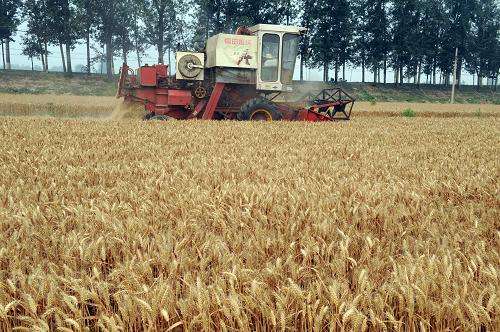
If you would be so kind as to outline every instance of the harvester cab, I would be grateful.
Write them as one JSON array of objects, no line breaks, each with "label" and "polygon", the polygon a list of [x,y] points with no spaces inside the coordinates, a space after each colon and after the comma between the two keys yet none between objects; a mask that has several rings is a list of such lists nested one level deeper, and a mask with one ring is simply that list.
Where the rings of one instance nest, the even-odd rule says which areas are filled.
[{"label": "harvester cab", "polygon": [[298,49],[300,35],[306,32],[306,28],[278,25],[260,24],[249,28],[239,28],[236,35],[226,34],[218,34],[209,38],[207,42],[206,53],[207,62],[206,67],[212,74],[216,81],[234,84],[250,84],[255,85],[258,91],[279,91],[288,92],[292,91],[292,81]]},{"label": "harvester cab", "polygon": [[276,98],[279,94],[293,92],[293,79],[300,38],[308,29],[299,27],[280,25],[259,24],[248,28],[240,26],[234,35],[221,33],[208,38],[204,52],[176,52],[176,77],[167,76],[168,69],[167,65],[144,66],[138,69],[137,76],[125,63],[121,70],[117,96],[131,102],[143,102],[148,113],[145,119],[190,119],[194,118],[211,119],[264,120],[294,120],[317,121],[348,120],[355,100],[340,89],[329,89],[326,95],[323,90],[319,95],[329,97],[309,101],[308,105],[296,109],[283,102],[278,102]]}]

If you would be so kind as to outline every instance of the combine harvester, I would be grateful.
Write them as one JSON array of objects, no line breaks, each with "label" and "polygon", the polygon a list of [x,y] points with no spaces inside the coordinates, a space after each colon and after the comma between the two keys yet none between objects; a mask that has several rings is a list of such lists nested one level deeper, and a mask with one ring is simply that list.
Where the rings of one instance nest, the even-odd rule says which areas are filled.
[{"label": "combine harvester", "polygon": [[147,112],[144,119],[162,120],[177,119],[227,119],[268,121],[279,120],[302,121],[324,121],[349,120],[355,100],[341,89],[326,89],[304,101],[301,106],[295,107],[291,104],[278,101],[280,94],[293,92],[292,83],[300,36],[307,31],[303,28],[291,26],[260,24],[249,28],[243,27],[237,29],[236,34],[218,34],[209,38],[203,53],[191,52],[176,52],[176,73],[174,78],[168,75],[168,66],[163,64],[141,66],[136,73],[125,64],[121,67],[117,94],[117,98],[123,97],[125,102],[143,103]]}]

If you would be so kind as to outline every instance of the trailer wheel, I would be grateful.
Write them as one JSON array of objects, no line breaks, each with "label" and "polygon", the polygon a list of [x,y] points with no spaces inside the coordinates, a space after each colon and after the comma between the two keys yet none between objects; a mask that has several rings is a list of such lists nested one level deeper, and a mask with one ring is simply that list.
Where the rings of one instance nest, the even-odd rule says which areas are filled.
[{"label": "trailer wheel", "polygon": [[265,98],[259,97],[260,98],[255,98],[248,101],[241,107],[237,115],[237,119],[243,121],[276,121],[282,119],[282,115],[275,104]]}]

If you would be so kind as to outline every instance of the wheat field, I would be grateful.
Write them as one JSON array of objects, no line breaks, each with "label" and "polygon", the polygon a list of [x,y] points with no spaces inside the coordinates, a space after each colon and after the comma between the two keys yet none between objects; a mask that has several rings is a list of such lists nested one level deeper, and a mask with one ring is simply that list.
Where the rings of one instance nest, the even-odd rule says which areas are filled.
[{"label": "wheat field", "polygon": [[[47,94],[38,95],[30,94],[10,94],[0,93],[0,116],[35,116],[94,119],[109,119],[114,114],[121,114],[121,100],[114,97],[98,96],[55,95]],[[415,111],[417,117],[436,117],[443,118],[466,117],[500,117],[500,105],[488,104],[455,104],[423,103],[379,102],[356,102],[353,112],[353,117],[399,117],[404,110],[409,108]],[[138,107],[131,112],[127,113],[124,117],[138,119],[144,115],[143,107]]]},{"label": "wheat field", "polygon": [[451,331],[494,330],[500,325],[500,283],[499,142],[497,118],[354,118],[350,123],[264,123],[185,121],[170,122],[108,121],[4,116],[0,120],[0,330],[119,331],[214,330],[409,331],[446,330]]}]

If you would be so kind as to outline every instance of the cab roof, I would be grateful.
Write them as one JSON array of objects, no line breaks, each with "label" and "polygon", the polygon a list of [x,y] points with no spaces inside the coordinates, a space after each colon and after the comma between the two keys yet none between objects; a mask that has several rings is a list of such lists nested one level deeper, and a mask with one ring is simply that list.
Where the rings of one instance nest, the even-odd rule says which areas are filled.
[{"label": "cab roof", "polygon": [[302,34],[306,32],[307,30],[306,28],[295,26],[282,25],[262,24],[258,24],[248,28],[253,33],[259,31],[280,32],[290,33],[297,34]]}]

